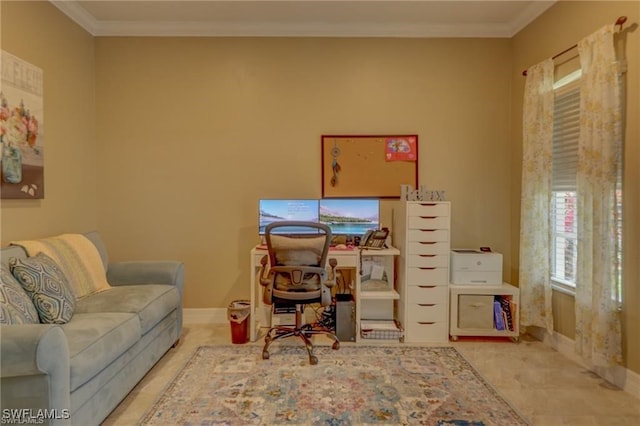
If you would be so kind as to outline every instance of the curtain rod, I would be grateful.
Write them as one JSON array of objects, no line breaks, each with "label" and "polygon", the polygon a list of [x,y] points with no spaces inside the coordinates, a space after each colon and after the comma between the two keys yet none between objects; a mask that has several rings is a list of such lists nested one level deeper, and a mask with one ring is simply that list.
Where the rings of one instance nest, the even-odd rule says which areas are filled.
[{"label": "curtain rod", "polygon": [[[570,47],[554,55],[551,59],[555,59],[568,52],[574,49],[579,45],[575,44]],[[627,17],[625,16],[621,16],[616,20],[615,25],[620,27],[620,31],[622,29],[622,25],[627,21]],[[523,76],[527,76],[527,70],[524,70],[522,73]]]}]

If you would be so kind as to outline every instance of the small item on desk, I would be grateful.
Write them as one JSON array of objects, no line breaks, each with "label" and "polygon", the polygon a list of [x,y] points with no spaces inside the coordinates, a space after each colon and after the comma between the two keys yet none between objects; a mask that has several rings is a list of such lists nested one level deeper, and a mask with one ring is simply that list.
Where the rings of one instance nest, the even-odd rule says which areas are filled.
[{"label": "small item on desk", "polygon": [[491,248],[487,246],[483,246],[485,247],[480,247],[480,251],[483,252],[492,252]]},{"label": "small item on desk", "polygon": [[348,242],[347,236],[343,235],[333,235],[331,241],[331,246],[346,245]]},{"label": "small item on desk", "polygon": [[373,264],[371,270],[371,279],[382,280],[384,273],[384,267],[379,265],[378,265]]},{"label": "small item on desk", "polygon": [[364,260],[362,256],[360,256],[360,275],[363,276],[362,280],[365,280],[370,279],[371,272],[373,264],[371,260],[368,258]]}]

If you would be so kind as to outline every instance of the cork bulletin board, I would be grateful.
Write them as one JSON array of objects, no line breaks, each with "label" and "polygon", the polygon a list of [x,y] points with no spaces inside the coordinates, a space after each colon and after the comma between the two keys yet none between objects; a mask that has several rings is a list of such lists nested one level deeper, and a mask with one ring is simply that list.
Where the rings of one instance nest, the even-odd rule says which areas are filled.
[{"label": "cork bulletin board", "polygon": [[418,135],[322,135],[322,198],[368,197],[375,198],[400,198],[400,185],[407,184],[418,187]]}]

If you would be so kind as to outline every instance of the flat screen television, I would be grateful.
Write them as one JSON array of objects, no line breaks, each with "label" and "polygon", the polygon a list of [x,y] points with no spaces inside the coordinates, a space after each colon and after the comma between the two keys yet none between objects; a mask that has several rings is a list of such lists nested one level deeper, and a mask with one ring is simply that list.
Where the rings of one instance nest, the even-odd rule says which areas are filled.
[{"label": "flat screen television", "polygon": [[[259,234],[264,236],[266,227],[270,223],[280,221],[305,221],[318,222],[319,200],[315,199],[259,199]],[[276,232],[284,234],[292,234],[309,233],[309,229],[305,228],[298,229],[291,227],[285,227]],[[314,229],[313,233],[318,232]]]},{"label": "flat screen television", "polygon": [[363,236],[368,230],[380,228],[380,221],[379,216],[380,204],[378,199],[356,199],[321,199],[319,202],[319,221],[328,225],[331,229],[334,235]]}]

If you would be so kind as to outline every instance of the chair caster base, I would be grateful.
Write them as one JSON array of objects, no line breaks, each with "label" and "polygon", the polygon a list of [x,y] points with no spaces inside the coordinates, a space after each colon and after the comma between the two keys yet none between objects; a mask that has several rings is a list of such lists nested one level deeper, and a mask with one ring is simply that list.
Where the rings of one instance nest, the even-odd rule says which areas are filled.
[{"label": "chair caster base", "polygon": [[268,351],[263,351],[262,354],[262,359],[265,360],[269,359],[270,355]]},{"label": "chair caster base", "polygon": [[311,365],[317,365],[318,363],[318,358],[316,356],[312,355],[309,357],[309,361]]},{"label": "chair caster base", "polygon": [[334,350],[338,350],[340,347],[340,342],[338,341],[334,341],[334,342],[332,346],[333,351]]}]

